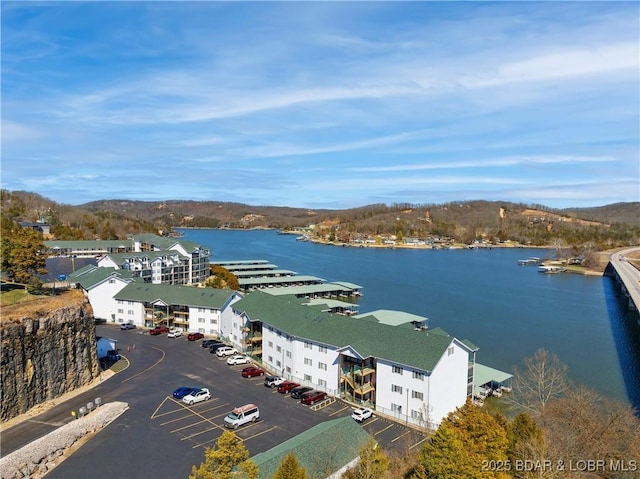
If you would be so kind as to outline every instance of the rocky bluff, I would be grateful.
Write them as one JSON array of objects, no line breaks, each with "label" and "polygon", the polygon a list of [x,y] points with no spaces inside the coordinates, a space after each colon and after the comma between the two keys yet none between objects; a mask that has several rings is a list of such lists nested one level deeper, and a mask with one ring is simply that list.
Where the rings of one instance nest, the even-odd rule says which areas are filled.
[{"label": "rocky bluff", "polygon": [[13,311],[3,308],[1,331],[1,350],[0,357],[2,398],[1,399],[0,422],[8,420],[27,411],[38,404],[58,397],[65,393],[87,384],[99,375],[100,367],[96,351],[96,339],[94,318],[89,304],[83,297],[68,292],[69,296],[58,303],[63,303],[58,306],[55,301],[36,303],[29,308],[24,308]]}]

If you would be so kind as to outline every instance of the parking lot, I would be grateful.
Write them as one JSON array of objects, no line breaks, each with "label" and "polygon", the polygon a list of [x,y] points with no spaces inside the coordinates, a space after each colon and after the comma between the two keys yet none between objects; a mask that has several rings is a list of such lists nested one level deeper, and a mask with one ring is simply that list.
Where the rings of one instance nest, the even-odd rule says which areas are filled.
[{"label": "parking lot", "polygon": [[[350,416],[355,407],[339,399],[307,406],[264,385],[264,376],[243,378],[240,371],[248,365],[228,365],[225,358],[219,358],[201,346],[201,341],[188,341],[186,337],[168,338],[166,334],[151,336],[138,329],[120,330],[118,325],[98,325],[97,334],[117,340],[126,367],[96,389],[66,405],[70,410],[87,403],[88,398],[100,396],[105,401],[126,401],[130,409],[47,475],[54,479],[76,477],[127,477],[131,479],[154,477],[187,477],[192,467],[203,462],[205,449],[215,444],[224,430],[224,418],[233,408],[252,403],[260,408],[260,420],[239,427],[235,432],[244,442],[251,456],[265,451],[327,420]],[[414,450],[422,445],[425,439],[423,433],[375,414],[361,425],[387,452]],[[211,394],[211,399],[188,406],[171,395],[180,386],[207,388]],[[138,467],[123,469],[123,464],[137,464]]]},{"label": "parking lot", "polygon": [[[268,388],[264,386],[264,376],[249,378],[241,378],[241,370],[248,365],[228,366],[225,358],[219,358],[200,346],[200,341],[192,342],[185,341],[184,347],[198,349],[200,354],[211,361],[213,367],[218,372],[215,382],[220,383],[239,385],[244,388],[243,399],[234,394],[234,400],[229,400],[229,395],[218,388],[206,384],[206,379],[201,375],[185,374],[192,381],[185,384],[200,387],[207,387],[212,395],[210,400],[189,406],[171,396],[171,391],[167,391],[168,395],[161,400],[150,419],[169,431],[177,440],[187,442],[192,448],[207,447],[213,444],[225,429],[223,419],[234,408],[250,402],[260,406],[260,420],[240,427],[235,432],[246,444],[251,451],[263,448],[259,446],[264,443],[270,433],[280,437],[289,436],[292,428],[289,423],[294,416],[305,423],[317,423],[339,417],[350,416],[355,406],[333,398],[310,407],[302,405],[299,401],[277,392],[277,388]],[[364,429],[388,450],[403,451],[417,447],[426,439],[421,432],[386,418],[375,415],[363,423]],[[183,384],[175,384],[176,388]]]}]

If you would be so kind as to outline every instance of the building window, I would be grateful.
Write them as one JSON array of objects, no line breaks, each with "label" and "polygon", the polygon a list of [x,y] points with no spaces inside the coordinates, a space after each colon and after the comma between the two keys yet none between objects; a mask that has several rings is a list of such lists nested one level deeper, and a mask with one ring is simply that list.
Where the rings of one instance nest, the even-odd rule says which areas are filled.
[{"label": "building window", "polygon": [[418,421],[422,421],[423,419],[423,415],[421,411],[411,410],[411,418]]},{"label": "building window", "polygon": [[424,396],[423,392],[413,390],[412,393],[412,398],[414,399],[423,400]]},{"label": "building window", "polygon": [[268,347],[272,349],[273,347],[273,342],[271,341],[268,342]]},{"label": "building window", "polygon": [[273,362],[273,360],[272,356],[268,356],[268,362],[271,363]]},{"label": "building window", "polygon": [[290,376],[291,372],[291,367],[287,366],[286,369],[286,371]]},{"label": "building window", "polygon": [[327,385],[326,381],[322,379],[319,379],[318,382],[318,386],[319,386],[326,389],[326,385]]},{"label": "building window", "polygon": [[326,354],[327,352],[327,347],[321,346],[319,346],[319,352],[324,353]]},{"label": "building window", "polygon": [[400,386],[392,384],[392,388],[391,386],[392,391],[397,393],[402,394],[403,390],[402,386]]},{"label": "building window", "polygon": [[308,358],[304,358],[304,364],[308,366],[312,366],[312,359]]},{"label": "building window", "polygon": [[210,320],[210,324],[216,325],[217,323],[217,319],[211,318]]},{"label": "building window", "polygon": [[132,315],[134,314],[134,311],[133,310],[129,310],[128,309],[127,314]]},{"label": "building window", "polygon": [[310,375],[305,374],[304,377],[304,381],[310,383],[312,383],[312,376]]},{"label": "building window", "polygon": [[280,345],[279,344],[276,348],[277,352],[281,352],[282,349]]},{"label": "building window", "polygon": [[448,354],[449,356],[453,354],[454,354],[454,347],[452,346],[448,348]]},{"label": "building window", "polygon": [[403,369],[400,367],[396,366],[392,366],[392,371],[394,374],[398,374],[402,375],[403,373]]},{"label": "building window", "polygon": [[307,349],[312,349],[312,343],[308,342],[305,342],[304,344],[304,348]]},{"label": "building window", "polygon": [[[276,361],[276,366],[279,368],[281,368],[281,361],[279,360]],[[270,356],[269,358],[269,362],[272,362],[272,358]]]},{"label": "building window", "polygon": [[318,364],[318,368],[322,370],[327,370],[327,364],[325,363],[319,362]]},{"label": "building window", "polygon": [[402,412],[402,405],[391,403],[391,410],[395,413],[401,414]]},{"label": "building window", "polygon": [[292,356],[291,351],[286,351],[286,356],[287,358],[291,358]]},{"label": "building window", "polygon": [[424,375],[423,373],[414,371],[412,376],[414,380],[415,379],[422,381],[424,380]]},{"label": "building window", "polygon": [[198,323],[205,323],[205,318],[201,317],[198,318]]},{"label": "building window", "polygon": [[121,314],[123,314],[124,310],[122,309],[118,309],[118,313]]}]

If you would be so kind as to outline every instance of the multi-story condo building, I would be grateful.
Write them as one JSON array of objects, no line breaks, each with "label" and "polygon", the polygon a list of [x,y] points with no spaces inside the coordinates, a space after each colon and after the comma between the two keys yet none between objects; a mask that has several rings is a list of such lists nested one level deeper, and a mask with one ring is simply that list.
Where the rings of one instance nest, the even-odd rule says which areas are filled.
[{"label": "multi-story condo building", "polygon": [[[290,298],[277,297],[261,292],[253,292],[230,306],[233,311],[232,323],[224,336],[250,352],[256,339],[260,335],[262,361],[267,368],[285,377],[317,388],[356,404],[364,404],[378,411],[416,425],[431,426],[438,424],[450,412],[463,405],[472,391],[473,375],[476,348],[466,341],[461,341],[438,328],[432,330],[415,326],[415,321],[397,325],[391,325],[377,320],[371,315],[359,319],[318,311]],[[241,343],[232,340],[242,338]]]},{"label": "multi-story condo building", "polygon": [[197,284],[203,282],[210,274],[209,262],[210,250],[190,241],[183,241],[173,238],[166,238],[151,234],[131,235],[127,240],[101,241],[45,241],[50,256],[93,256],[97,258],[97,266],[102,267],[108,267],[130,271],[133,277],[140,278],[145,282],[156,284]]},{"label": "multi-story condo building", "polygon": [[[140,282],[128,284],[113,296],[116,304],[116,322],[121,323],[130,322],[140,327],[154,327],[160,325],[177,328],[184,331],[197,332],[218,337],[221,333],[221,324],[231,322],[232,310],[228,307],[241,298],[241,294],[233,290],[182,286],[146,284]],[[230,317],[225,321],[224,316]]]}]

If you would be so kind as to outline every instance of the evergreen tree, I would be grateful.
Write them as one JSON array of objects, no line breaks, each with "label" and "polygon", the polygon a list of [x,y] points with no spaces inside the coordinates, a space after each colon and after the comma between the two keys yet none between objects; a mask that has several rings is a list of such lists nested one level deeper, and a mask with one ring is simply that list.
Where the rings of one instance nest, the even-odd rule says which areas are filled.
[{"label": "evergreen tree", "polygon": [[[43,285],[38,275],[43,275],[47,273],[45,268],[46,264],[45,246],[41,236],[38,232],[28,228],[23,228],[18,225],[14,225],[12,229],[7,231],[3,227],[2,248],[2,267],[5,272],[18,283],[22,283],[33,289],[39,289]],[[8,233],[8,237],[3,236]]]},{"label": "evergreen tree", "polygon": [[[254,463],[249,460],[249,452],[245,447],[243,441],[238,438],[235,433],[228,431],[224,431],[217,441],[215,446],[206,449],[205,454],[205,462],[198,467],[193,466],[189,479],[230,479],[240,477],[248,479],[257,479],[258,475],[258,470]],[[242,474],[239,476],[233,472],[237,466]]]},{"label": "evergreen tree", "polygon": [[464,406],[449,414],[423,448],[419,455],[419,460],[424,467],[428,477],[436,479],[445,478],[449,479],[500,478],[508,477],[499,464],[506,464],[507,454],[507,435],[501,423],[484,410],[475,406],[469,400]]},{"label": "evergreen tree", "polygon": [[308,479],[305,468],[300,465],[294,453],[290,451],[283,459],[272,479]]}]

